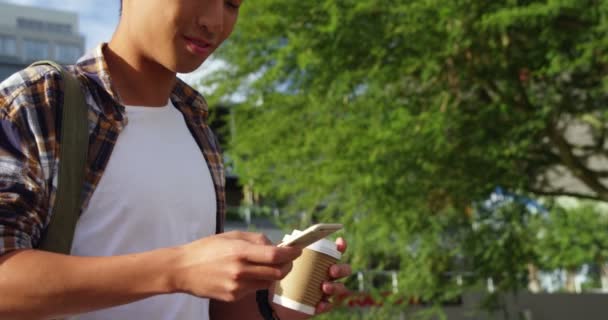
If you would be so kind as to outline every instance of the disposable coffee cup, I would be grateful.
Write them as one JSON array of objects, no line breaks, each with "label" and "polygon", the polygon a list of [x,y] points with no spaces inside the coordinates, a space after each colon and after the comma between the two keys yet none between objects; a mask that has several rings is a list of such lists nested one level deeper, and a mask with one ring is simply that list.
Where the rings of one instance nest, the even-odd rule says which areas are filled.
[{"label": "disposable coffee cup", "polygon": [[[329,271],[330,266],[335,264],[341,259],[341,254],[337,249],[336,244],[326,239],[322,239],[310,245],[304,249],[301,256],[294,260],[291,272],[282,280],[276,284],[273,302],[288,308],[314,316],[316,306],[321,300],[323,296],[322,287],[323,282],[330,280]],[[284,240],[290,236],[286,236]]]}]

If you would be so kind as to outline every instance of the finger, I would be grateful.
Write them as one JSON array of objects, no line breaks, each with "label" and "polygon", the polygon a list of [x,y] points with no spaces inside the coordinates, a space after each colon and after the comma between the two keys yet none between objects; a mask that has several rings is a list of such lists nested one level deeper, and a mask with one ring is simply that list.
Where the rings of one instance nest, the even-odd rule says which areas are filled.
[{"label": "finger", "polygon": [[243,256],[246,260],[255,264],[276,265],[290,263],[302,254],[302,249],[293,247],[279,247],[264,245],[250,245],[245,247],[242,253]]},{"label": "finger", "polygon": [[293,263],[289,263],[282,266],[284,267],[281,267],[281,270],[283,274],[283,277],[280,279],[282,279],[287,275],[290,273],[293,268]]},{"label": "finger", "polygon": [[323,293],[330,296],[342,296],[350,292],[347,290],[343,283],[331,282],[324,282],[322,286]]},{"label": "finger", "polygon": [[346,264],[339,264],[335,265],[332,265],[329,269],[329,274],[331,278],[336,279],[344,278],[349,276],[353,273],[352,272],[350,265]]},{"label": "finger", "polygon": [[347,243],[345,239],[341,237],[339,237],[336,241],[337,249],[342,253],[344,253],[346,251],[347,247]]},{"label": "finger", "polygon": [[331,303],[325,301],[321,301],[317,306],[316,309],[315,314],[319,314],[329,312],[332,308],[332,304],[329,304]]},{"label": "finger", "polygon": [[241,279],[252,279],[264,281],[277,281],[282,279],[290,272],[293,264],[289,263],[284,265],[276,265],[272,266],[264,265],[256,265],[252,264],[244,267],[242,271],[241,270],[234,278]]},{"label": "finger", "polygon": [[239,231],[233,231],[221,234],[222,237],[235,240],[242,240],[246,241],[250,243],[261,245],[272,245],[272,243],[264,234],[258,233],[247,232]]}]

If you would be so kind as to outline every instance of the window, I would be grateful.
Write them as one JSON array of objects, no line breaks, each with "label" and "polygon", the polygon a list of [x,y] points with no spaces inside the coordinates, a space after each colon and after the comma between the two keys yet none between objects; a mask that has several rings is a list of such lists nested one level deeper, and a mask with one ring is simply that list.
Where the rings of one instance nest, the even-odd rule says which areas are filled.
[{"label": "window", "polygon": [[16,56],[17,54],[16,42],[16,38],[11,36],[0,35],[0,55],[12,56]]},{"label": "window", "polygon": [[26,60],[40,60],[49,58],[49,46],[48,42],[44,41],[34,40],[24,40],[24,56]]},{"label": "window", "polygon": [[76,45],[62,44],[55,44],[55,59],[60,62],[67,63],[75,63],[82,54],[80,47]]},{"label": "window", "polygon": [[17,23],[18,27],[22,29],[27,29],[37,31],[44,31],[48,32],[68,34],[72,33],[72,25],[68,24],[57,23],[38,20],[20,17],[17,17]]}]

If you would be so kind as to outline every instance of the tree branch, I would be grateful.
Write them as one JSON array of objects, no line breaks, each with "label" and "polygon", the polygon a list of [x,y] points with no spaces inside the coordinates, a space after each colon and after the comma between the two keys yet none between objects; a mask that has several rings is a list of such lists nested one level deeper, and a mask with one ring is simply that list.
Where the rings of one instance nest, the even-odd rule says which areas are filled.
[{"label": "tree branch", "polygon": [[499,98],[502,102],[508,105],[521,112],[528,112],[529,110],[527,107],[523,106],[514,99],[513,99],[500,90],[494,81],[487,81],[486,83],[485,90],[488,91]]},{"label": "tree branch", "polygon": [[596,195],[587,194],[574,192],[571,192],[563,190],[550,190],[552,191],[533,189],[529,189],[528,191],[532,193],[537,195],[548,196],[566,196],[573,197],[581,199],[585,199],[599,201],[601,201],[605,199],[603,199]]},{"label": "tree branch", "polygon": [[608,129],[606,126],[602,126],[601,130],[600,131],[600,137],[597,139],[596,144],[596,148],[599,148],[604,150],[604,154],[608,157],[608,150],[605,150],[604,147],[606,144],[607,133]]},{"label": "tree branch", "polygon": [[573,149],[579,150],[585,153],[590,153],[589,156],[596,155],[600,155],[608,158],[608,150],[601,147],[589,145],[577,146],[578,145],[569,144],[572,149]]},{"label": "tree branch", "polygon": [[516,81],[516,85],[521,101],[521,105],[523,105],[524,109],[528,111],[532,111],[533,109],[532,103],[530,101],[528,95],[525,88],[519,78],[516,78],[515,83]]},{"label": "tree branch", "polygon": [[608,178],[608,171],[602,170],[603,171],[598,171],[594,170],[592,171],[594,175],[600,178]]},{"label": "tree branch", "polygon": [[608,201],[608,188],[601,183],[596,175],[580,161],[573,152],[570,145],[556,127],[552,121],[548,121],[546,129],[550,140],[557,150],[563,165],[564,165],[579,179],[587,186],[596,193],[599,199],[606,201]]}]

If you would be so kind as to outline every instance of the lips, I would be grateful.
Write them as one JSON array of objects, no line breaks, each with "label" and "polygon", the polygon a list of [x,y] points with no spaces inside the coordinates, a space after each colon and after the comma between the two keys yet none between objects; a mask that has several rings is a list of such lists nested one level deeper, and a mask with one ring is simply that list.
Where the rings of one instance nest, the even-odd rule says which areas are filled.
[{"label": "lips", "polygon": [[201,39],[188,37],[184,37],[186,41],[186,45],[189,51],[190,51],[195,54],[203,56],[206,56],[210,54],[213,47],[211,43],[205,40]]}]

